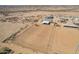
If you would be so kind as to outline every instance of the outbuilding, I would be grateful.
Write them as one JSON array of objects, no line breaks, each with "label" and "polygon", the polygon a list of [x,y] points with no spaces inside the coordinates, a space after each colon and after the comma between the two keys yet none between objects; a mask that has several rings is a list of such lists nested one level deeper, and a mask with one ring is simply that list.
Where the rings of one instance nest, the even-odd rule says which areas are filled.
[{"label": "outbuilding", "polygon": [[73,20],[73,22],[75,25],[79,25],[79,18],[75,18],[77,19]]},{"label": "outbuilding", "polygon": [[45,20],[41,22],[44,24],[50,24],[50,22],[49,21],[45,21]]},{"label": "outbuilding", "polygon": [[48,16],[46,17],[42,20],[43,25],[44,24],[49,24],[53,22],[53,16]]}]

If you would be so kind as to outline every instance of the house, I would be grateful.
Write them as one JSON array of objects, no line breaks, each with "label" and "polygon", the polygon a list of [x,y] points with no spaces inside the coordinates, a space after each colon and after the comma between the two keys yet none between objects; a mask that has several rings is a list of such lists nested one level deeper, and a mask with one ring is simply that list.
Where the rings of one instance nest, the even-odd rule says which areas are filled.
[{"label": "house", "polygon": [[53,22],[53,16],[48,16],[46,17],[42,20],[43,25],[44,24],[49,24]]},{"label": "house", "polygon": [[79,25],[79,18],[75,18],[77,19],[73,20],[73,22],[75,25]]},{"label": "house", "polygon": [[49,21],[45,21],[45,20],[41,22],[44,24],[50,24],[50,22]]}]

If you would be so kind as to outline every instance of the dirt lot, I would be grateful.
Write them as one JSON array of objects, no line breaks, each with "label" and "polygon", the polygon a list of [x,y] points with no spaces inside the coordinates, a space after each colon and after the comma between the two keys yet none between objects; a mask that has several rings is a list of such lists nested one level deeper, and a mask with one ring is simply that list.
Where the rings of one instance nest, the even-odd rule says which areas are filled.
[{"label": "dirt lot", "polygon": [[[45,50],[47,50],[46,47],[47,49],[47,45],[49,40],[50,32],[52,29],[52,27],[43,25],[41,25],[37,27],[36,26],[32,26],[29,30],[26,31],[21,35],[17,37],[15,42],[18,44],[22,45],[22,46],[32,48],[36,50],[39,50],[37,49],[42,50],[40,49]],[[23,43],[24,44],[22,44],[22,43]],[[38,43],[39,43],[39,44],[38,45]],[[30,46],[31,46],[32,47],[30,47]]]},{"label": "dirt lot", "polygon": [[[58,27],[53,26],[52,24],[50,25],[38,24],[38,26],[36,26],[34,25],[27,30],[22,33],[22,34],[17,36],[14,42],[13,40],[13,43],[10,43],[6,45],[7,44],[2,44],[3,46],[7,46],[11,48],[16,52],[14,53],[34,53],[35,50],[35,52],[46,53],[79,53],[79,46],[78,48],[79,44],[79,29],[71,28],[66,28],[62,26]],[[78,16],[79,14],[78,12],[50,12],[39,11],[35,12],[23,13],[20,15],[25,16],[32,15],[30,16],[35,15],[40,15],[44,16],[52,14],[52,15],[57,16],[61,15],[65,15],[70,16],[68,15],[73,16]],[[17,17],[19,13],[17,15],[15,12],[14,15],[16,14]],[[56,21],[58,18],[55,18]],[[11,44],[10,46],[8,45]],[[30,51],[32,52],[27,52]]]},{"label": "dirt lot", "polygon": [[0,22],[0,41],[2,41],[8,37],[11,36],[11,35],[19,30],[21,29],[19,28],[23,28],[25,25],[26,24],[16,23],[4,22],[2,22],[4,23]]},{"label": "dirt lot", "polygon": [[52,25],[41,25],[37,26],[33,26],[28,30],[23,33],[19,36],[17,37],[14,43],[15,43],[21,46],[32,49],[36,51],[39,51],[45,53],[75,53],[76,51],[79,40],[78,41],[79,35],[78,37],[79,33],[79,30],[75,29],[67,28],[59,27],[55,27]]}]

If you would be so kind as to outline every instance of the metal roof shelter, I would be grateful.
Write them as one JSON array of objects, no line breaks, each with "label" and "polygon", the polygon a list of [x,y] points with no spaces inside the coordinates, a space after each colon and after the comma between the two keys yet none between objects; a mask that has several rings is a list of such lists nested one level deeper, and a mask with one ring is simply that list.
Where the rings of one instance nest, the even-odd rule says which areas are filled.
[{"label": "metal roof shelter", "polygon": [[74,24],[75,23],[69,22],[65,24],[63,24],[65,28],[66,27],[77,28],[79,28],[79,26]]},{"label": "metal roof shelter", "polygon": [[48,16],[44,18],[42,22],[44,24],[49,24],[53,22],[53,16]]},{"label": "metal roof shelter", "polygon": [[50,24],[50,22],[48,21],[44,21],[41,23],[46,24]]}]

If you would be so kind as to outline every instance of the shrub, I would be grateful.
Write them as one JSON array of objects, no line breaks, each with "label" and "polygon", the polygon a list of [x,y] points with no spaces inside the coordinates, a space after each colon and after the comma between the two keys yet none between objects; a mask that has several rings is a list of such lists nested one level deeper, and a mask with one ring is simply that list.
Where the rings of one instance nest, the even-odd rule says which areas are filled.
[{"label": "shrub", "polygon": [[12,50],[7,47],[4,47],[0,49],[0,54],[8,54],[14,52]]}]

